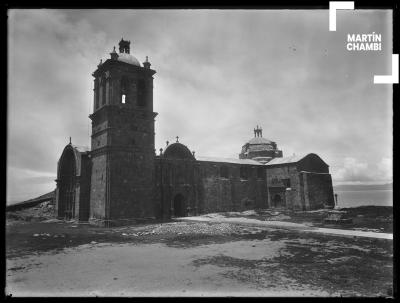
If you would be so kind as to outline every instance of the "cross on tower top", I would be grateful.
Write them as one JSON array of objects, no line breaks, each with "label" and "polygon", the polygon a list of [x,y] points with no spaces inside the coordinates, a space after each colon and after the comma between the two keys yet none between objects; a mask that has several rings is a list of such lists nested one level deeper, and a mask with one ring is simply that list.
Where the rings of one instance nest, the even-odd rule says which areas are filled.
[{"label": "cross on tower top", "polygon": [[176,136],[176,143],[179,143],[179,136]]}]

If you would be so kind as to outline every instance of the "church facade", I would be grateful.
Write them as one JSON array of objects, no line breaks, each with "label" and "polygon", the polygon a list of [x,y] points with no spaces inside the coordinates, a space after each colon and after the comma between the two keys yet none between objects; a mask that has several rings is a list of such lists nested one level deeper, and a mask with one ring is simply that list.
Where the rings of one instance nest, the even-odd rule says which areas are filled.
[{"label": "church facade", "polygon": [[89,116],[92,122],[91,148],[77,147],[70,142],[64,149],[57,166],[56,209],[59,218],[76,219],[108,226],[134,222],[149,218],[167,218],[225,211],[237,211],[261,208],[308,210],[334,206],[332,181],[328,165],[316,154],[285,157],[275,142],[262,138],[262,128],[254,128],[254,137],[244,144],[238,159],[223,159],[198,156],[176,138],[176,142],[169,143],[156,154],[154,124],[157,114],[153,109],[153,77],[155,73],[147,59],[141,64],[130,52],[130,41],[119,41],[119,52],[114,49],[107,60],[100,63],[94,74],[94,100],[93,113]]}]

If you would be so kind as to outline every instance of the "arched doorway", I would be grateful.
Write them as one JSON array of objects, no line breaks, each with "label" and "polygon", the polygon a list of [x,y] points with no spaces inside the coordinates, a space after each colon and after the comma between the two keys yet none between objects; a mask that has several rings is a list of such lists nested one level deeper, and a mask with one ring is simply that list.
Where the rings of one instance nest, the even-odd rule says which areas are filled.
[{"label": "arched doorway", "polygon": [[273,199],[275,209],[276,208],[278,208],[283,207],[283,206],[281,195],[277,194],[276,193]]},{"label": "arched doorway", "polygon": [[75,156],[72,148],[66,148],[61,158],[60,163],[58,181],[59,179],[59,194],[58,217],[64,218],[68,220],[74,218],[75,214],[75,185],[76,165]]},{"label": "arched doorway", "polygon": [[174,197],[173,206],[174,210],[174,214],[172,214],[176,217],[182,217],[186,215],[185,206],[184,196],[182,194],[178,194]]}]

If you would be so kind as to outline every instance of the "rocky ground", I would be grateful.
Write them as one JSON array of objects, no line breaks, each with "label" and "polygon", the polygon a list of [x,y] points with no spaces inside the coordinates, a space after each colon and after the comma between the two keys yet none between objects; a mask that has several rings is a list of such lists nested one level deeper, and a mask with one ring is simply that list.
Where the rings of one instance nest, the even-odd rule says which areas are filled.
[{"label": "rocky ground", "polygon": [[393,233],[393,208],[385,206],[361,206],[363,207],[334,209],[324,209],[311,211],[269,210],[252,210],[240,212],[226,212],[215,214],[210,214],[207,216],[237,217],[241,217],[255,219],[262,221],[280,221],[298,223],[303,223],[317,227],[334,228],[367,231]]},{"label": "rocky ground", "polygon": [[[226,218],[232,217],[249,218],[264,221],[280,221],[298,223],[304,223],[311,226],[332,228],[347,229],[366,231],[393,233],[393,208],[386,206],[361,206],[363,207],[334,209],[325,209],[310,211],[270,210],[263,209],[238,212],[224,212],[202,215],[206,217],[219,218],[217,217]],[[49,202],[43,202],[37,206],[17,211],[7,212],[8,225],[18,221],[39,222],[49,220],[55,218],[55,212],[54,205]]]},{"label": "rocky ground", "polygon": [[10,224],[16,223],[17,221],[38,222],[47,220],[55,218],[56,214],[55,213],[55,208],[53,204],[48,201],[41,203],[36,206],[15,211],[7,211],[6,214],[7,223]]},{"label": "rocky ground", "polygon": [[[17,217],[7,214],[6,241],[7,271],[6,275],[7,293],[18,296],[320,296],[393,296],[393,241],[381,239],[353,238],[301,233],[288,230],[214,222],[164,222],[142,225],[108,228],[60,221],[48,216],[52,210],[52,206],[37,206],[35,219],[29,218],[28,210],[18,212]],[[293,218],[293,214],[281,212],[269,214],[268,218],[272,219],[280,216],[279,220],[289,220],[285,216]],[[259,212],[248,212],[244,216],[267,216]],[[225,216],[237,216],[237,213],[229,213]]]}]

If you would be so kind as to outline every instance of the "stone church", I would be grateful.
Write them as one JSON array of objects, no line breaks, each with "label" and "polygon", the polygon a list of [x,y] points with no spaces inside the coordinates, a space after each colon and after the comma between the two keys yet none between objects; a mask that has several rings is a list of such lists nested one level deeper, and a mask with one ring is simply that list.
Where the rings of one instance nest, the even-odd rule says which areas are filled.
[{"label": "stone church", "polygon": [[156,154],[154,125],[157,114],[153,110],[153,77],[156,73],[147,58],[142,64],[130,53],[130,41],[120,40],[118,53],[114,48],[107,60],[100,63],[92,75],[94,79],[94,101],[93,112],[89,117],[92,123],[91,148],[77,147],[70,142],[64,149],[58,163],[57,172],[56,205],[58,217],[90,222],[107,226],[117,225],[150,218],[167,218],[225,211],[238,211],[261,208],[308,210],[334,206],[332,182],[328,166],[317,154],[295,155],[285,158],[275,142],[268,140],[262,136],[262,129],[257,126],[254,130],[254,137],[244,144],[237,159],[214,158],[198,156],[176,138],[176,142],[169,143]]}]

